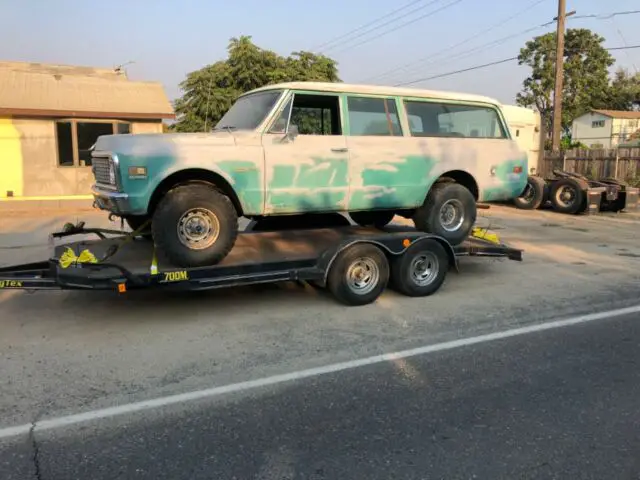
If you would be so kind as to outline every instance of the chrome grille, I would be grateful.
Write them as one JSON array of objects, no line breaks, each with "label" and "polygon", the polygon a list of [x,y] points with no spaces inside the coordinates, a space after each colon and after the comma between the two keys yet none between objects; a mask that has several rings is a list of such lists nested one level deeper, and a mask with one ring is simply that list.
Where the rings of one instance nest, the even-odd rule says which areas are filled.
[{"label": "chrome grille", "polygon": [[110,164],[111,160],[110,157],[92,157],[92,168],[96,183],[106,185],[114,185],[110,180],[109,169],[110,171]]}]

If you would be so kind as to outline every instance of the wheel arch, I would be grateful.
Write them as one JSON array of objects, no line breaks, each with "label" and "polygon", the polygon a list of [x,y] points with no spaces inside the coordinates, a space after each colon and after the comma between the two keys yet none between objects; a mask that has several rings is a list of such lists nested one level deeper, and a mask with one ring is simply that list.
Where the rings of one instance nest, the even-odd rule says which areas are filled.
[{"label": "wheel arch", "polygon": [[479,197],[479,187],[475,178],[468,172],[461,170],[451,170],[442,174],[433,184],[452,182],[460,184],[469,190],[473,195],[475,200],[478,201]]},{"label": "wheel arch", "polygon": [[241,202],[235,191],[228,180],[218,173],[209,170],[196,168],[192,168],[174,172],[161,181],[154,190],[149,202],[148,215],[152,215],[161,199],[168,191],[177,186],[192,183],[208,184],[213,186],[229,197],[239,217],[244,215],[244,210]]}]

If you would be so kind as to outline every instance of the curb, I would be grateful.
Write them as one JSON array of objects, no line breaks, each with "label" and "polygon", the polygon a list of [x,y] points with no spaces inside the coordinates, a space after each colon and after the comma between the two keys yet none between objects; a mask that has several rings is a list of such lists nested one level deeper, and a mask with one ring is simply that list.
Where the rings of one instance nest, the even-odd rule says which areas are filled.
[{"label": "curb", "polygon": [[15,213],[33,213],[52,212],[64,210],[85,211],[90,211],[95,210],[93,206],[93,199],[81,198],[76,199],[0,199],[0,216]]}]

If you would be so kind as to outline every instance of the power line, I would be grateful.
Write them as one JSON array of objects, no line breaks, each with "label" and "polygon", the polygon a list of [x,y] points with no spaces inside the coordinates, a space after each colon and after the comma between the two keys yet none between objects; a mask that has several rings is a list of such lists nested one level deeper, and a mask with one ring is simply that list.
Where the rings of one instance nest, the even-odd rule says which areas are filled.
[{"label": "power line", "polygon": [[416,65],[432,58],[435,56],[440,56],[446,52],[465,44],[474,39],[504,25],[513,19],[531,9],[546,0],[536,0],[525,8],[489,27],[488,28],[468,37],[460,42],[444,49],[439,52],[408,63],[393,69],[388,70],[377,75],[366,79],[363,81],[365,82],[383,77],[390,73],[394,73],[398,70],[403,70],[414,65]]},{"label": "power line", "polygon": [[344,34],[334,38],[315,47],[310,50],[317,51],[326,46],[344,38],[352,34],[365,28],[375,24],[380,20],[393,15],[414,5],[422,2],[425,0],[415,0],[407,4],[386,14],[380,16],[371,21]]},{"label": "power line", "polygon": [[[393,85],[396,86],[407,86],[439,78],[450,76],[457,74],[480,69],[513,61],[519,58],[516,56],[480,65],[478,65],[450,72],[435,75]],[[612,51],[635,49],[640,49],[640,44],[636,45],[617,47],[613,47],[605,48],[605,50]]]},{"label": "power line", "polygon": [[[555,23],[554,20],[501,38],[455,54],[447,59],[444,63],[450,63],[470,55],[481,50],[485,50],[489,47],[502,43],[513,38],[518,37]],[[418,68],[430,65],[437,62],[443,64],[440,60],[426,61],[435,57],[439,57],[443,53],[452,49],[460,45],[458,44],[442,51],[422,58],[399,67],[392,69],[386,71],[373,77],[369,77],[361,82],[366,83],[369,81],[387,76],[394,73],[399,69],[405,71],[410,67],[414,66],[416,68],[409,68],[409,73],[413,72]],[[567,17],[567,21],[582,18],[587,18],[608,19],[620,15],[628,15],[640,13],[640,10],[613,12],[605,14],[597,14]],[[506,19],[498,23],[498,26],[510,20]],[[525,11],[536,5],[532,5],[524,10]]]},{"label": "power line", "polygon": [[447,9],[463,1],[464,0],[455,0],[450,3],[444,6],[411,20],[403,23],[374,37],[367,39],[338,51],[341,52],[355,48],[371,41],[376,40],[388,34],[398,30],[421,20],[428,17]]},{"label": "power line", "polygon": [[[348,43],[361,37],[377,30],[383,27],[413,14],[429,7],[444,0],[433,0],[426,4],[409,11],[402,15],[370,29],[363,32],[342,43]],[[330,47],[326,50],[331,50],[335,48],[340,46],[340,43]]]}]

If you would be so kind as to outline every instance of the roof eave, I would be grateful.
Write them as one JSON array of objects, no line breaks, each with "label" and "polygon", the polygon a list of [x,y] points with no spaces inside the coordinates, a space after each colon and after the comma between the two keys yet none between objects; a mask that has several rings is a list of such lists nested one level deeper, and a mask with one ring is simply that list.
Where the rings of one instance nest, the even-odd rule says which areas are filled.
[{"label": "roof eave", "polygon": [[84,111],[36,109],[12,108],[13,107],[4,108],[0,107],[0,115],[10,115],[27,117],[42,118],[60,117],[69,118],[85,118],[108,119],[145,120],[176,120],[176,114],[167,112],[161,113],[117,112],[106,112]]}]

